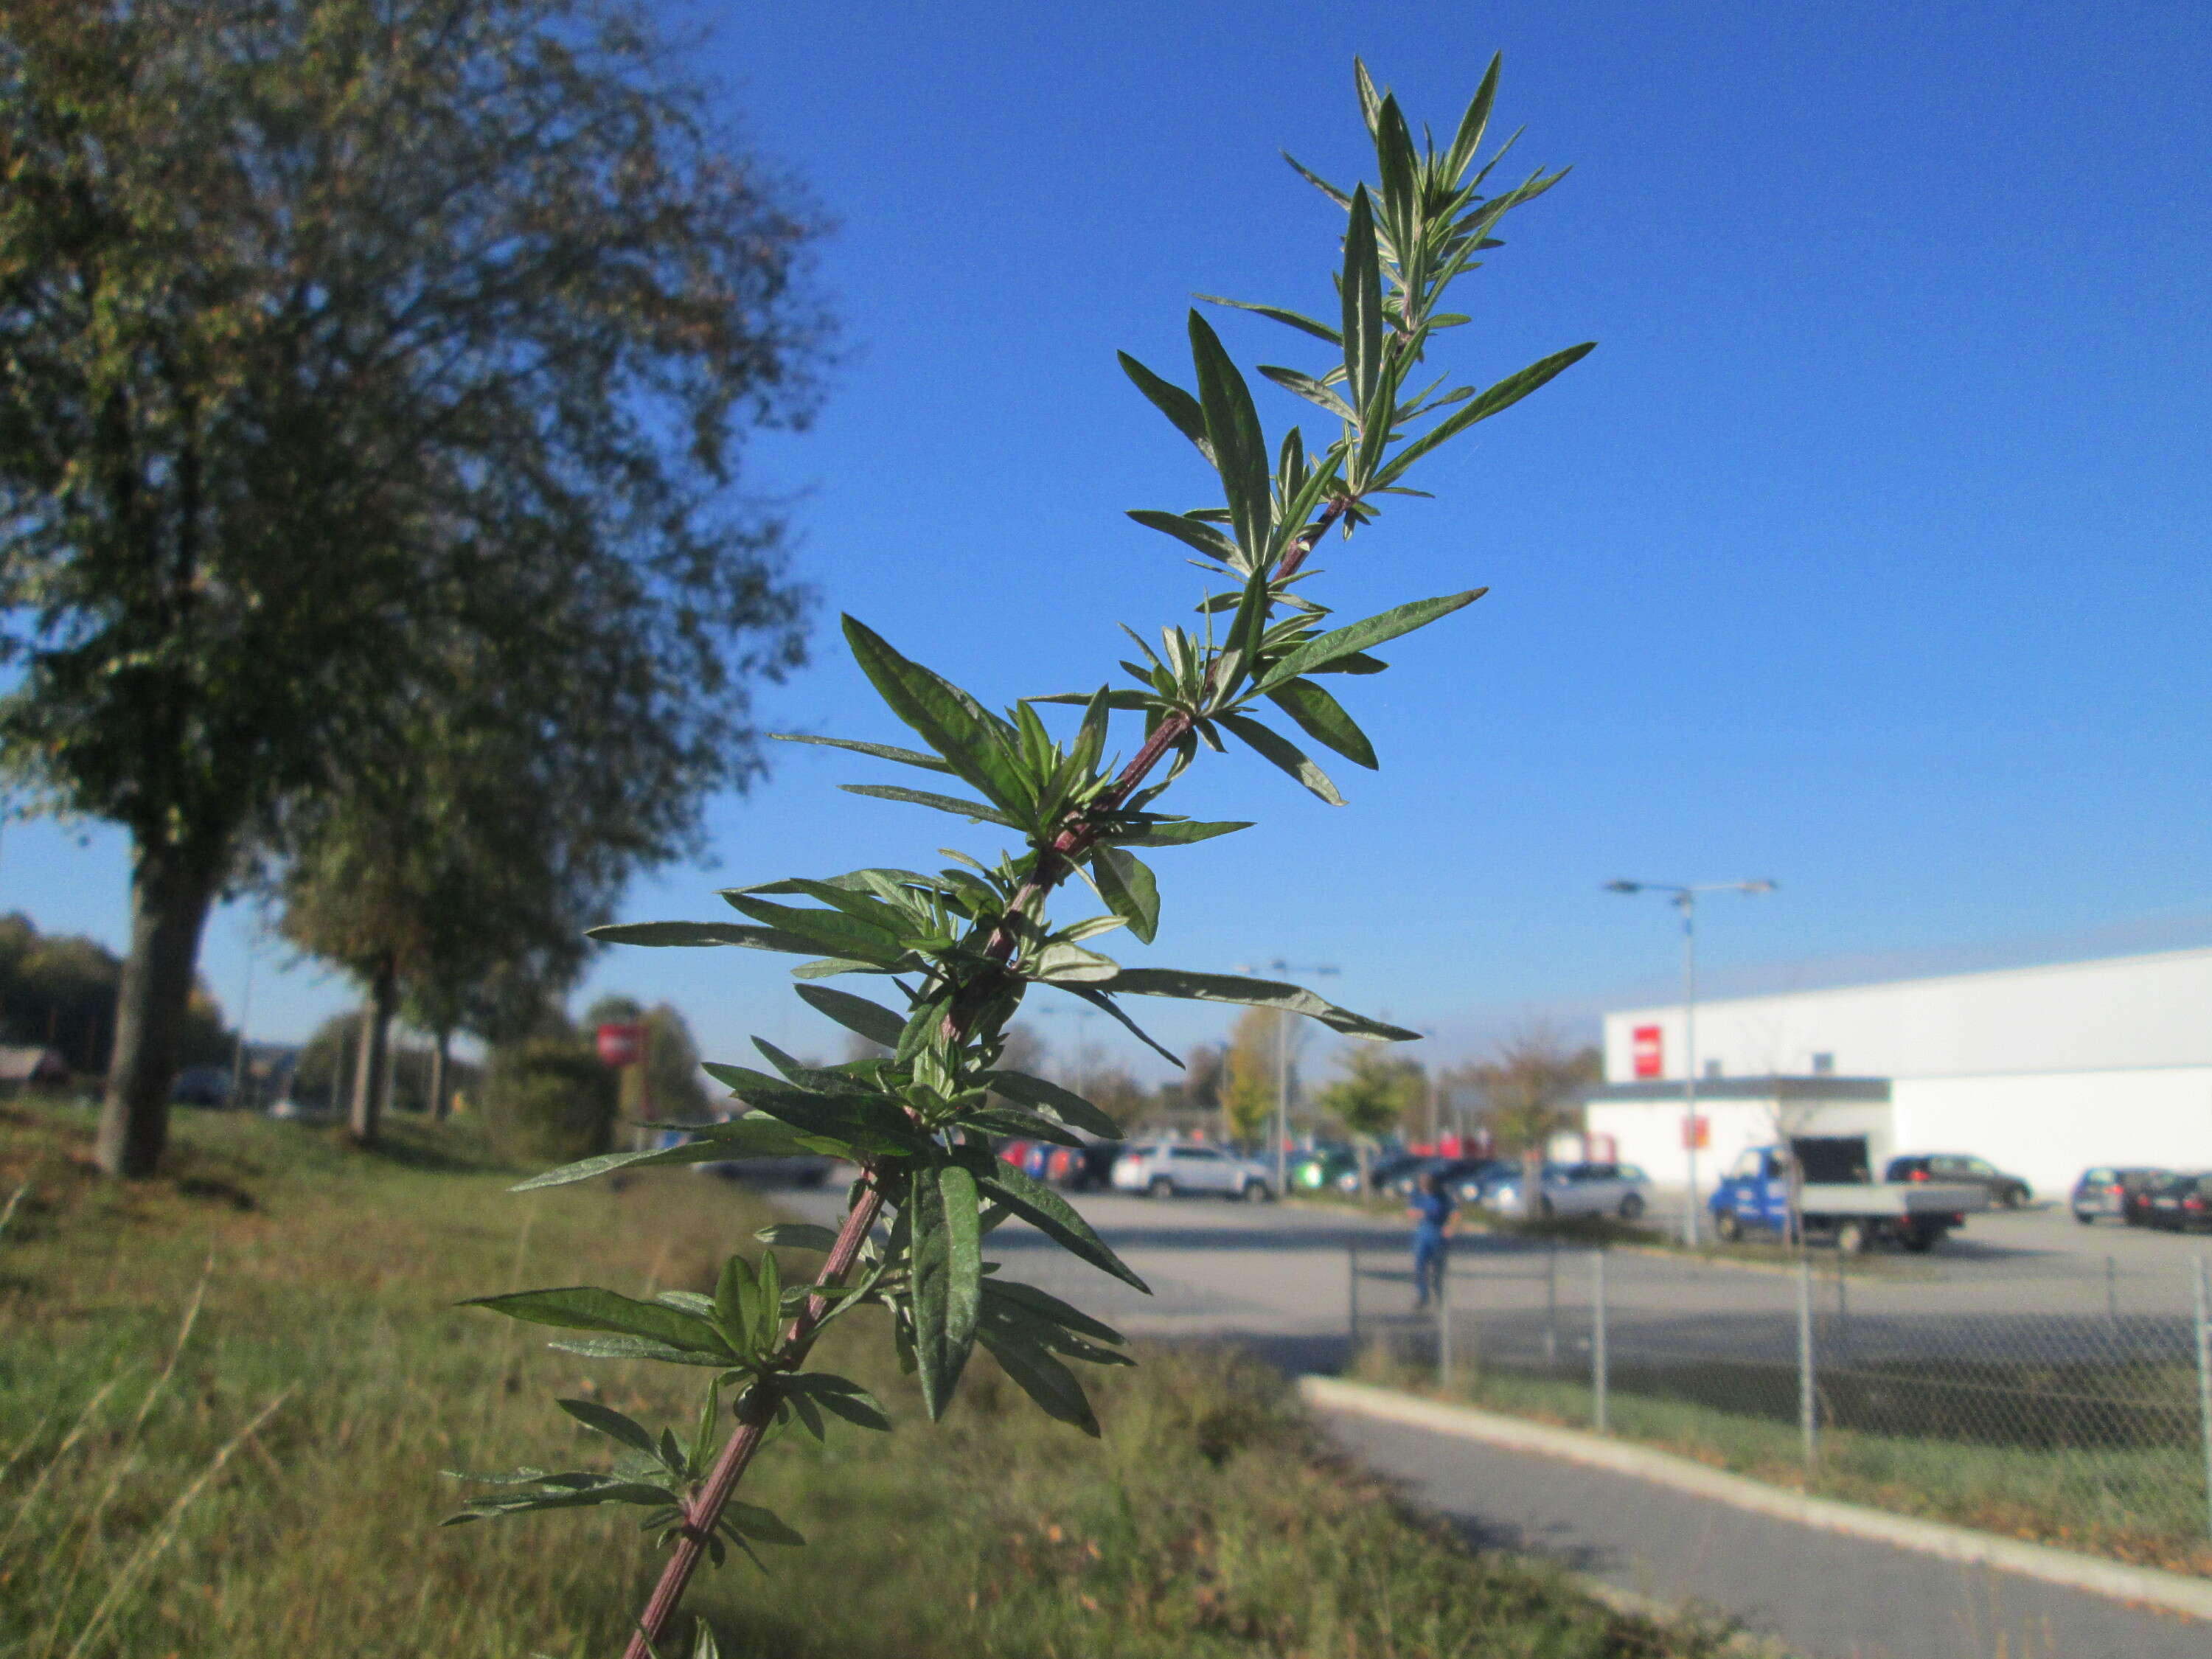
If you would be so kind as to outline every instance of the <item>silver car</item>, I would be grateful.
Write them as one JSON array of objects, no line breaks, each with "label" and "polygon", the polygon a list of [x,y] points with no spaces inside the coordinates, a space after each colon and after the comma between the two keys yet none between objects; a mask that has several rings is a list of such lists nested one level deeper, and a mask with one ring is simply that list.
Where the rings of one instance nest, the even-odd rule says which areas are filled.
[{"label": "silver car", "polygon": [[1131,1146],[1115,1163],[1109,1178],[1114,1189],[1164,1199],[1188,1194],[1212,1194],[1249,1201],[1266,1201],[1274,1197],[1270,1170],[1263,1164],[1209,1144],[1189,1142],[1141,1142]]},{"label": "silver car", "polygon": [[1540,1218],[1606,1215],[1632,1222],[1642,1217],[1648,1206],[1649,1179],[1638,1165],[1605,1163],[1547,1164],[1541,1166],[1540,1178],[1532,1194],[1526,1178],[1504,1181],[1487,1188],[1487,1203],[1506,1216]]}]

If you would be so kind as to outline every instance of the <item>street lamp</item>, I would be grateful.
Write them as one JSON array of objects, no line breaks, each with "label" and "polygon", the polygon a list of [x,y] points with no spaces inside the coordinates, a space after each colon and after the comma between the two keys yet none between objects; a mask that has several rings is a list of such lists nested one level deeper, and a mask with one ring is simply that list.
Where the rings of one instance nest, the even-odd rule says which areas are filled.
[{"label": "street lamp", "polygon": [[1685,1242],[1693,1249],[1699,1242],[1698,1201],[1697,1172],[1696,1060],[1694,1030],[1695,988],[1694,908],[1698,894],[1735,890],[1748,896],[1776,891],[1777,884],[1770,878],[1699,884],[1676,884],[1616,879],[1603,884],[1603,890],[1630,896],[1650,890],[1668,894],[1681,917],[1683,942],[1684,1066],[1684,1111],[1683,1131],[1688,1188],[1683,1230]]},{"label": "street lamp", "polygon": [[[1276,1104],[1273,1163],[1275,1191],[1279,1198],[1287,1194],[1287,1155],[1288,1033],[1291,1014],[1277,1010],[1278,1097]],[[1334,965],[1292,963],[1279,957],[1263,965],[1271,972],[1334,975],[1341,970]],[[1241,966],[1239,971],[1249,974],[1257,971],[1249,964]]]}]

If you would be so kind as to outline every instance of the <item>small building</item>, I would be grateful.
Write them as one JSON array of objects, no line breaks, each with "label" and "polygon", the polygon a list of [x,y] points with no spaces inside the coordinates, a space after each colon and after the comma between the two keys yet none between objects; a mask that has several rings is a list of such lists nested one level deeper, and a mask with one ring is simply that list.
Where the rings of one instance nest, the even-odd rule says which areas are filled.
[{"label": "small building", "polygon": [[71,1074],[59,1050],[42,1046],[0,1045],[0,1091],[13,1093],[33,1088],[58,1087],[67,1084]]},{"label": "small building", "polygon": [[[1700,1002],[1695,1024],[1700,1188],[1709,1188],[1759,1121],[1774,1133],[1867,1133],[1876,1155],[1946,1151],[1981,1155],[2052,1195],[2095,1164],[2212,1170],[2212,949],[2197,949]],[[1686,1177],[1683,1011],[1680,1004],[1608,1013],[1604,1019],[1606,1083],[1589,1096],[1588,1133],[1616,1137],[1620,1159],[1644,1164],[1659,1182],[1680,1188]]]}]

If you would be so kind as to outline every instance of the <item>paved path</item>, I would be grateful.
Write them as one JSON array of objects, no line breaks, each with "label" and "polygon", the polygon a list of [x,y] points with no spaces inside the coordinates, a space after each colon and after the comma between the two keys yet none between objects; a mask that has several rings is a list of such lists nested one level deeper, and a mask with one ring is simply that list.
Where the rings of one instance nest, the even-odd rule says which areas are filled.
[{"label": "paved path", "polygon": [[2212,1627],[2082,1592],[1743,1512],[1724,1504],[1606,1471],[1348,1413],[1327,1419],[1338,1442],[1367,1465],[1402,1482],[1409,1497],[1455,1521],[1474,1544],[1550,1557],[1609,1583],[1669,1603],[1702,1602],[1816,1659],[2203,1659],[2212,1649]]}]

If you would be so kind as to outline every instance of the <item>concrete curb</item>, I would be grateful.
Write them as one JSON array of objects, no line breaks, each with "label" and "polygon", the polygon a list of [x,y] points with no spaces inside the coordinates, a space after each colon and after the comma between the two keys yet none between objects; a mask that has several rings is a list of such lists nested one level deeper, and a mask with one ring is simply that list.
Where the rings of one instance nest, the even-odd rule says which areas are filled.
[{"label": "concrete curb", "polygon": [[1791,1492],[1652,1449],[1474,1408],[1448,1405],[1365,1384],[1310,1375],[1298,1380],[1300,1395],[1313,1407],[1346,1412],[1613,1470],[1804,1526],[1846,1534],[1955,1561],[1973,1563],[2131,1603],[2212,1621],[2212,1582],[2124,1564],[1965,1528]]}]

